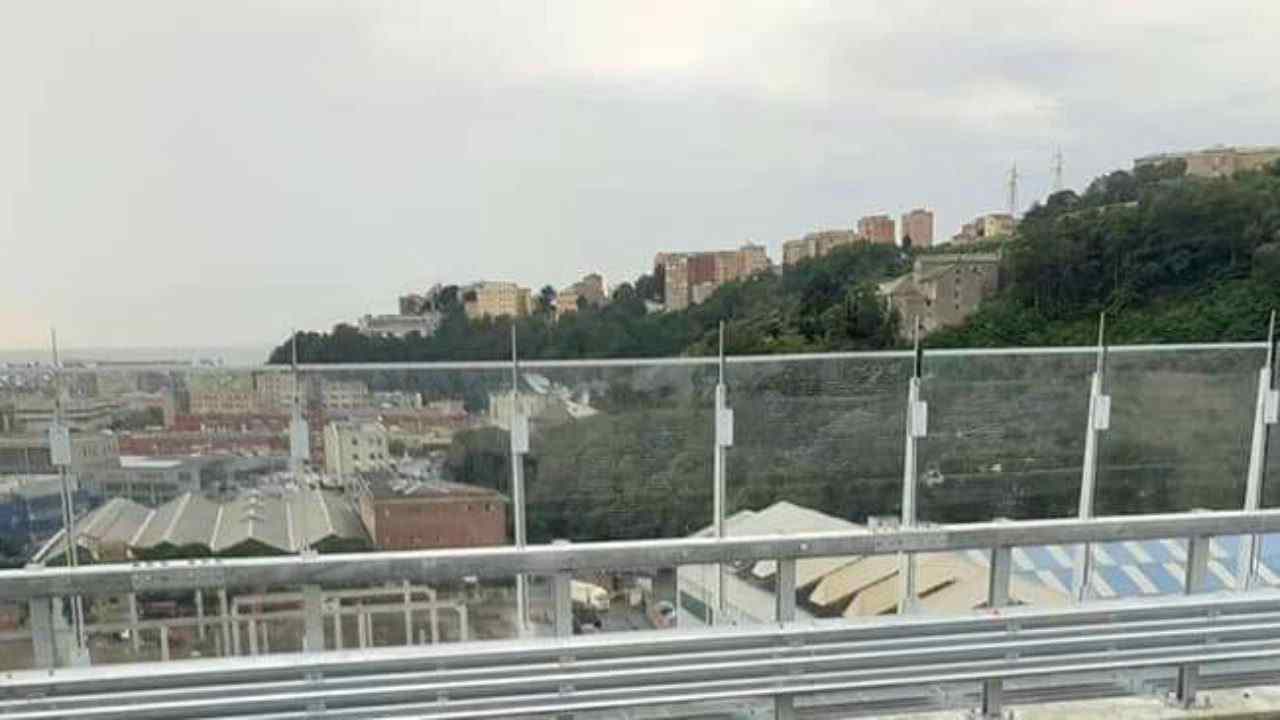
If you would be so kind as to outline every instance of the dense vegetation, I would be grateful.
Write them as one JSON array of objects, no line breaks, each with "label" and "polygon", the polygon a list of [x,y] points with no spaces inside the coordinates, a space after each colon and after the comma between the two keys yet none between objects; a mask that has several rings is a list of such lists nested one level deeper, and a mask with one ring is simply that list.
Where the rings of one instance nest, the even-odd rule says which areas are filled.
[{"label": "dense vegetation", "polygon": [[1026,212],[1016,238],[1006,247],[1003,290],[962,327],[930,336],[930,344],[941,346],[997,346],[1087,344],[1093,341],[1099,313],[1109,314],[1108,337],[1115,342],[1203,342],[1259,339],[1265,332],[1266,316],[1280,304],[1280,163],[1265,172],[1242,173],[1232,178],[1208,179],[1184,177],[1178,164],[1142,169],[1134,175],[1120,170],[1095,180],[1082,195],[1064,190]]},{"label": "dense vegetation", "polygon": [[[585,306],[557,321],[546,300],[538,301],[538,311],[515,322],[521,358],[642,357],[711,353],[715,348],[719,321],[727,319],[727,350],[734,353],[757,353],[879,348],[893,344],[894,328],[875,292],[876,283],[907,271],[908,257],[895,248],[863,244],[841,249],[822,259],[805,263],[783,275],[764,273],[722,286],[708,301],[680,312],[652,313],[645,303],[661,297],[657,281],[650,274],[614,289],[611,302],[600,308]],[[467,321],[454,288],[446,290],[445,319],[434,337],[412,336],[405,339],[365,337],[349,325],[338,325],[329,333],[302,333],[298,335],[300,359],[315,363],[368,361],[499,360],[511,357],[511,319],[504,318]],[[271,363],[288,362],[290,349],[286,343],[271,353]]]}]

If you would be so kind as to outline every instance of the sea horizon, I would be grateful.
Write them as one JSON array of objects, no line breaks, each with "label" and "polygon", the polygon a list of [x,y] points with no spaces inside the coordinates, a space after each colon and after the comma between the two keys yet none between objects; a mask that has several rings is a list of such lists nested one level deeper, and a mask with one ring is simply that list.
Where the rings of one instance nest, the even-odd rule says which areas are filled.
[{"label": "sea horizon", "polygon": [[[230,366],[261,365],[265,364],[272,348],[266,345],[226,346],[143,346],[121,347],[78,347],[59,348],[60,359],[65,363],[111,364],[127,363],[176,364],[217,364]],[[0,348],[0,363],[48,363],[51,359],[50,349],[28,349]]]}]

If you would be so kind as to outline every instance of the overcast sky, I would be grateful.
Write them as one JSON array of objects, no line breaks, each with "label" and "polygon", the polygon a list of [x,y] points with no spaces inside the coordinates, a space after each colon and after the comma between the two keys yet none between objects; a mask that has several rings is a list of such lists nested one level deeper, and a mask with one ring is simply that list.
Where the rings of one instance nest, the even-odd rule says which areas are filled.
[{"label": "overcast sky", "polygon": [[934,207],[942,238],[973,214],[1005,207],[1007,168],[1019,164],[1024,205],[1049,189],[1051,154],[1062,147],[1068,187],[1150,152],[1227,144],[1280,144],[1280,1],[921,2],[563,2],[449,3],[9,0],[0,5],[0,350],[41,346],[52,324],[70,346],[270,345],[295,326],[320,330],[367,312],[394,312],[397,294],[440,282],[497,279],[561,286],[594,269],[614,283],[644,273],[658,250],[713,249],[758,240],[778,259],[781,242],[817,228],[850,227],[862,214]]}]

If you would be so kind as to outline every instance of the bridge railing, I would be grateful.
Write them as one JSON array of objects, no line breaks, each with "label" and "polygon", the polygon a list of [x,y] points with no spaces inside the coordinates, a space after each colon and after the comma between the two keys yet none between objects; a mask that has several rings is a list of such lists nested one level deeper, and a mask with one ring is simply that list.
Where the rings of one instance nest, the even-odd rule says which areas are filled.
[{"label": "bridge railing", "polygon": [[[0,633],[7,668],[54,667],[148,660],[326,650],[544,637],[590,629],[586,584],[603,586],[610,598],[605,630],[663,626],[680,634],[894,612],[907,619],[1025,604],[1040,612],[1099,602],[1149,604],[1182,592],[1258,589],[1275,581],[1273,522],[1265,477],[1280,455],[1267,449],[1277,427],[1268,343],[1218,345],[864,353],[751,357],[480,363],[389,363],[228,368],[161,365],[7,369],[6,399],[25,422],[40,422],[40,398],[64,397],[60,422],[91,430],[102,417],[130,419],[110,437],[131,457],[122,471],[79,458],[57,467],[87,495],[127,495],[151,514],[151,529],[124,537],[102,532],[110,521],[77,513],[83,566],[61,567],[56,535],[36,567],[0,574],[0,600],[18,604],[16,627]],[[497,535],[467,541],[508,547],[352,553],[327,504],[270,518],[270,495],[325,491],[351,497],[373,544],[382,547],[368,479],[380,474],[430,483],[444,479],[492,489],[500,498],[463,504],[456,514],[500,512]],[[203,541],[198,523],[175,519],[183,492],[241,497],[235,514],[210,515]],[[381,451],[341,449],[343,421],[380,423],[387,434]],[[444,519],[424,516],[396,541],[421,547],[458,541],[429,531]],[[988,713],[1001,707],[1000,674],[986,675],[982,698]],[[1195,673],[1182,673],[1179,697],[1195,697]],[[229,527],[241,530],[237,544],[213,543]],[[136,564],[113,559],[213,556]],[[269,499],[243,506],[253,487]],[[174,469],[159,460],[194,455]],[[776,692],[783,709],[793,692]]]}]

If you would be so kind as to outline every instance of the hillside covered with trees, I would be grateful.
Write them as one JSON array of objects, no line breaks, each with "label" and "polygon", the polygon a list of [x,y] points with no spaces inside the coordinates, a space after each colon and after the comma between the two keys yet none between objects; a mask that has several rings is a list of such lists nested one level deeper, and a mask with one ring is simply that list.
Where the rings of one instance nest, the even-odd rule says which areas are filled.
[{"label": "hillside covered with trees", "polygon": [[[1092,343],[1098,315],[1107,312],[1113,342],[1202,342],[1259,339],[1269,310],[1280,305],[1280,167],[1218,179],[1186,177],[1180,164],[1171,163],[1134,172],[1116,171],[1094,180],[1084,192],[1062,191],[1028,209],[1015,236],[1003,244],[1002,289],[963,326],[931,334],[927,344],[938,347],[1085,344]],[[713,353],[718,322],[727,321],[727,351],[733,354],[878,349],[894,346],[900,322],[877,295],[875,284],[910,270],[911,254],[892,247],[860,244],[788,268],[784,274],[764,273],[722,286],[704,303],[679,312],[648,313],[645,300],[661,300],[659,282],[649,274],[618,286],[606,307],[585,307],[557,321],[545,287],[531,316],[514,321],[522,355],[528,359],[646,357]],[[510,357],[510,318],[467,320],[455,288],[446,288],[446,318],[435,337],[371,338],[344,324],[327,333],[300,333],[299,354],[304,362],[495,360]],[[284,344],[271,353],[271,362],[287,362],[289,348]]]}]

